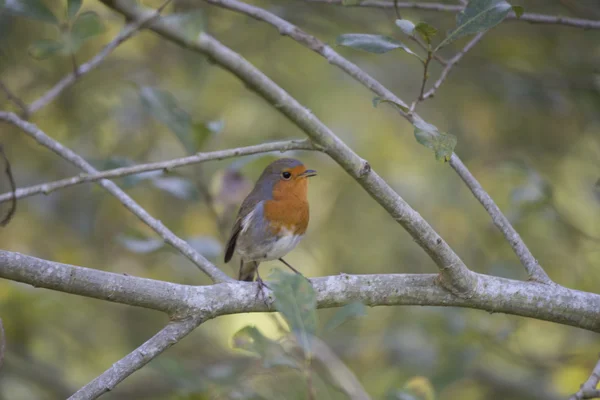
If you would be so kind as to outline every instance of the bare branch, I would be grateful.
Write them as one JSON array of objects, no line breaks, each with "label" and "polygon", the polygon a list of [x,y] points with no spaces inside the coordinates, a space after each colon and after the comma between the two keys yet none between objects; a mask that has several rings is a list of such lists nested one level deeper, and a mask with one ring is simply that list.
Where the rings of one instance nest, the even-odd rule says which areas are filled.
[{"label": "bare branch", "polygon": [[[326,126],[307,109],[259,70],[242,57],[207,34],[202,32],[196,41],[186,39],[185,34],[171,25],[165,23],[160,17],[148,25],[153,30],[162,36],[181,45],[207,55],[224,68],[231,72],[270,103],[276,105],[276,109],[287,117],[307,134],[313,142],[318,145],[353,177],[397,221],[412,235],[415,240],[429,255],[437,265],[440,271],[441,283],[449,290],[466,295],[473,289],[475,283],[472,274],[458,256],[421,216],[408,205],[370,166],[367,161],[359,157]],[[148,12],[131,2],[117,0],[101,0],[107,5],[130,17],[138,18]],[[246,5],[240,2],[240,7]]]},{"label": "bare branch", "polygon": [[86,63],[77,66],[74,57],[72,59],[74,69],[72,73],[63,78],[41,97],[32,103],[29,107],[25,106],[26,115],[32,114],[38,111],[52,101],[58,96],[67,88],[76,82],[78,78],[95,68],[116,48],[121,44],[133,36],[148,23],[158,16],[163,9],[169,4],[171,0],[166,0],[156,11],[142,19],[136,20],[126,25],[114,39],[110,42],[95,56]]},{"label": "bare branch", "polygon": [[[98,183],[114,196],[129,210],[150,227],[168,243],[178,250],[210,277],[215,282],[220,282],[232,280],[230,277],[207,260],[182,239],[178,237],[172,232],[161,222],[154,218],[113,182],[106,180],[102,180]],[[0,120],[7,122],[17,127],[40,144],[74,165],[80,168],[89,174],[95,174],[99,172],[80,156],[74,152],[48,136],[35,125],[24,120],[12,113],[0,112]]]},{"label": "bare branch", "polygon": [[182,320],[172,321],[155,335],[131,353],[114,364],[102,374],[83,387],[70,397],[69,400],[85,400],[94,399],[109,391],[114,389],[118,384],[133,373],[141,368],[164,351],[181,340],[208,318],[202,314],[201,314]]},{"label": "bare branch", "polygon": [[[564,26],[586,29],[600,29],[600,21],[585,19],[529,13],[523,13],[519,19],[514,12],[510,12],[507,16],[507,20],[523,21],[538,24],[565,25]],[[461,5],[448,5],[439,3],[427,2],[397,2],[397,9],[415,9],[431,11],[450,12],[455,13],[460,11],[465,7]],[[365,0],[355,4],[344,5],[347,7],[364,7],[390,9],[394,9],[395,5],[393,1],[369,0]],[[322,3],[334,5],[342,5],[342,0],[301,0],[310,3]]]},{"label": "bare branch", "polygon": [[494,223],[502,233],[521,261],[527,272],[531,280],[546,283],[552,283],[548,276],[531,253],[518,233],[513,227],[490,196],[478,182],[456,154],[452,154],[450,164],[456,171],[469,188],[475,197],[483,206],[491,217]]},{"label": "bare branch", "polygon": [[452,69],[465,55],[469,51],[481,40],[485,32],[480,32],[470,41],[467,44],[462,50],[458,52],[455,56],[448,60],[438,79],[430,89],[425,93],[421,95],[420,99],[422,101],[434,96],[436,92],[439,88],[444,82]]},{"label": "bare branch", "polygon": [[580,390],[569,398],[569,400],[573,400],[592,399],[600,397],[600,390],[596,389],[600,381],[600,359],[596,364],[590,376],[586,382],[582,384]]},{"label": "bare branch", "polygon": [[[331,48],[315,37],[306,33],[294,25],[263,9],[235,0],[204,0],[205,2],[236,11],[273,25],[282,35],[286,35],[301,44],[321,55],[331,64],[335,65],[364,85],[383,99],[391,101],[402,106],[406,109],[409,109],[405,102],[384,86],[357,66],[340,55]],[[515,235],[506,235],[507,229],[502,225],[498,225],[499,218],[492,216],[494,223],[505,235],[511,246],[524,265],[530,264],[534,258],[523,241],[515,242]],[[493,204],[493,201],[471,174],[466,167],[457,169],[458,162],[451,165],[467,185],[471,182],[477,183],[477,187],[469,186],[470,190],[482,191]],[[541,267],[536,261],[536,270],[529,278],[538,280],[543,283],[552,283]],[[415,113],[408,113],[396,108],[411,124],[422,119]],[[172,31],[164,35],[177,41],[177,33]],[[430,3],[416,3],[420,6],[429,7]],[[447,7],[462,9],[462,6],[440,6]],[[455,153],[452,157],[459,161],[461,161]],[[242,74],[236,73],[241,79],[245,79]],[[114,3],[114,1],[101,0],[106,3]],[[162,29],[159,33],[169,31]],[[495,208],[500,212],[499,208],[494,204]],[[463,175],[468,172],[468,176]],[[524,254],[526,258],[521,258]]]},{"label": "bare branch", "polygon": [[16,191],[16,186],[12,172],[10,163],[5,153],[4,152],[3,147],[0,143],[0,159],[2,159],[4,163],[4,173],[9,183],[11,189],[11,193],[7,193],[8,198],[7,201],[12,201],[8,212],[5,216],[0,219],[0,227],[6,226],[9,223],[16,211],[17,202]]},{"label": "bare branch", "polygon": [[[478,285],[470,298],[455,296],[436,283],[437,274],[415,274],[341,275],[313,278],[311,282],[317,294],[317,307],[321,309],[336,307],[359,301],[370,307],[401,305],[438,306],[479,309],[491,313],[502,313],[543,320],[576,327],[600,333],[600,295],[570,289],[557,285],[549,291],[547,285],[529,281],[521,281],[473,273]],[[212,318],[238,313],[276,311],[270,301],[266,302],[256,294],[258,284],[235,281],[206,286],[191,286],[165,282],[52,262],[21,254],[0,250],[0,277],[44,288],[167,312],[174,319],[183,319],[203,311]],[[397,265],[398,270],[407,269],[402,265]]]},{"label": "bare branch", "polygon": [[[136,174],[152,171],[160,170],[164,170],[168,171],[185,166],[201,163],[213,160],[221,160],[229,158],[261,153],[272,152],[284,152],[294,150],[313,150],[318,151],[319,149],[308,140],[291,140],[223,150],[205,153],[199,153],[195,155],[171,160],[119,168],[103,171],[93,174],[82,174],[68,178],[29,187],[17,189],[15,195],[17,199],[20,199],[42,193],[46,195],[56,190],[65,188],[84,183],[97,181],[103,179],[114,179]],[[0,204],[14,198],[12,193],[0,194]]]},{"label": "bare branch", "polygon": [[0,81],[0,90],[2,90],[5,94],[8,99],[20,109],[24,118],[26,118],[29,112],[26,104],[7,87],[4,83]]}]

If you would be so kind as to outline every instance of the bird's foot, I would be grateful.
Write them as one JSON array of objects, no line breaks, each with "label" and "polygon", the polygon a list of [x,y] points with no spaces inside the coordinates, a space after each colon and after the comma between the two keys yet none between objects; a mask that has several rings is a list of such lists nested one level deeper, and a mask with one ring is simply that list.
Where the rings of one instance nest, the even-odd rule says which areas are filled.
[{"label": "bird's foot", "polygon": [[271,288],[263,281],[261,277],[257,274],[256,282],[258,283],[258,291],[257,291],[255,299],[258,299],[259,295],[263,300],[265,304],[265,305],[269,306],[265,289],[271,290]]}]

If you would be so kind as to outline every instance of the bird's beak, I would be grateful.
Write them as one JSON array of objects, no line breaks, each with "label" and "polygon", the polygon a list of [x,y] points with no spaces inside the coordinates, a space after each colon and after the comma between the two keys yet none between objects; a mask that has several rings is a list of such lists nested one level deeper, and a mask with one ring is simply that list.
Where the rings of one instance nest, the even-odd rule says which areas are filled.
[{"label": "bird's beak", "polygon": [[308,169],[302,173],[297,176],[300,177],[306,177],[306,178],[315,176],[317,175],[317,171]]}]

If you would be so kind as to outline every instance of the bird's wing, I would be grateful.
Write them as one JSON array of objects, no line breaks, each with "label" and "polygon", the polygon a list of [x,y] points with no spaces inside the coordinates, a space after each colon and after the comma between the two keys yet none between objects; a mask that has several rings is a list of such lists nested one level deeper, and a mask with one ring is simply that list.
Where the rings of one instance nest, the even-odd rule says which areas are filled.
[{"label": "bird's wing", "polygon": [[253,212],[261,201],[258,196],[253,193],[251,193],[244,201],[241,206],[236,219],[229,239],[226,246],[226,250],[224,259],[225,263],[229,262],[233,255],[238,237],[244,228],[244,226],[249,220]]}]

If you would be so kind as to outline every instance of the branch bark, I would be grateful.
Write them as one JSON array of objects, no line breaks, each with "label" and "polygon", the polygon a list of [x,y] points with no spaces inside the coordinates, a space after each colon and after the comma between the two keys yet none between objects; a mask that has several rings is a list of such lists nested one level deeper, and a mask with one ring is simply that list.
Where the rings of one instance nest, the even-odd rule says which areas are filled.
[{"label": "branch bark", "polygon": [[83,387],[70,397],[69,400],[85,400],[94,399],[109,391],[114,389],[118,384],[130,375],[144,366],[154,358],[189,334],[198,326],[208,318],[200,314],[180,321],[172,321],[155,335],[131,353],[111,366],[108,370]]},{"label": "branch bark", "polygon": [[[182,239],[178,237],[163,224],[158,220],[154,218],[113,182],[106,180],[102,180],[98,183],[115,197],[129,210],[150,227],[165,240],[165,242],[171,245],[183,254],[215,282],[220,282],[234,280],[207,260]],[[99,172],[80,156],[74,152],[48,136],[35,125],[20,118],[13,113],[0,112],[0,121],[4,121],[17,127],[40,144],[74,165],[80,168],[89,174],[95,174]]]},{"label": "branch bark", "polygon": [[[253,18],[267,23],[277,28],[280,34],[287,36],[324,57],[331,64],[335,65],[383,99],[391,101],[404,107],[409,108],[406,103],[376,80],[354,64],[337,53],[332,48],[313,36],[308,34],[289,22],[263,9],[235,0],[204,0],[205,2],[248,15]],[[465,166],[457,155],[453,154],[454,163],[450,163],[452,167],[490,214],[494,223],[503,234],[527,271],[530,279],[549,284],[553,283],[537,262],[523,241],[497,206]],[[456,64],[469,49],[476,44],[481,37],[473,39],[463,50],[464,54],[458,53],[453,64],[445,69],[447,75],[454,64]],[[421,119],[415,112],[407,112],[394,108],[412,124]],[[234,72],[242,79],[247,80],[241,74]]]},{"label": "branch bark", "polygon": [[[206,33],[201,33],[196,41],[189,41],[181,31],[157,18],[147,26],[164,37],[182,46],[204,54],[232,73],[260,95],[305,132],[315,144],[321,146],[326,153],[348,172],[395,220],[401,224],[434,261],[440,270],[441,283],[449,290],[466,296],[474,289],[475,281],[473,275],[458,256],[418,213],[414,210],[370,167],[369,163],[358,156],[325,125],[291,96],[241,56],[225,46]],[[131,2],[118,0],[100,0],[105,4],[130,18],[142,18],[147,11]]]},{"label": "branch bark", "polygon": [[[454,295],[436,283],[437,274],[407,274],[341,275],[313,278],[311,282],[317,294],[317,308],[339,307],[357,301],[369,306],[411,305],[456,307],[477,309],[492,313],[502,313],[532,318],[576,327],[600,333],[600,295],[578,291],[557,285],[549,291],[547,285],[534,282],[525,282],[473,273],[477,281],[476,290],[467,298]],[[167,313],[174,319],[180,320],[201,313],[207,318],[238,313],[275,311],[269,295],[267,303],[257,295],[257,284],[236,281],[206,286],[189,286],[113,273],[48,261],[17,253],[0,250],[0,277],[44,288],[151,309]]]},{"label": "branch bark", "polygon": [[[93,182],[104,179],[114,179],[136,174],[152,171],[160,170],[164,170],[168,171],[185,166],[201,163],[213,160],[221,160],[229,158],[261,153],[272,152],[285,152],[293,150],[311,150],[318,151],[319,149],[308,140],[291,140],[285,141],[274,142],[257,145],[196,154],[192,156],[158,162],[125,167],[102,171],[94,174],[82,174],[68,178],[33,186],[17,189],[15,195],[17,199],[23,198],[39,194],[49,194],[53,191],[84,183]],[[14,198],[13,193],[0,194],[0,204],[9,201]]]},{"label": "branch bark", "polygon": [[590,376],[586,382],[582,384],[580,390],[569,398],[569,400],[574,400],[591,399],[600,397],[600,390],[596,389],[600,381],[600,359],[596,364]]},{"label": "branch bark", "polygon": [[[600,21],[594,20],[531,13],[524,13],[518,18],[514,12],[510,12],[507,16],[508,20],[522,21],[537,24],[561,25],[571,27],[586,29],[600,29]],[[448,12],[457,13],[465,7],[461,5],[451,5],[429,2],[396,2],[397,9],[416,9],[429,11]],[[356,4],[344,5],[348,7],[364,7],[390,9],[394,9],[395,6],[393,1],[369,0],[364,0]],[[301,0],[310,3],[321,3],[333,5],[343,5],[341,0]]]}]

